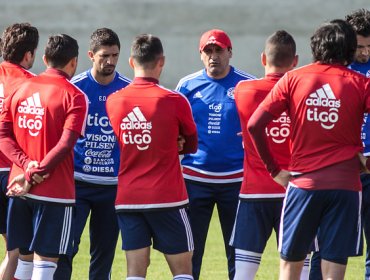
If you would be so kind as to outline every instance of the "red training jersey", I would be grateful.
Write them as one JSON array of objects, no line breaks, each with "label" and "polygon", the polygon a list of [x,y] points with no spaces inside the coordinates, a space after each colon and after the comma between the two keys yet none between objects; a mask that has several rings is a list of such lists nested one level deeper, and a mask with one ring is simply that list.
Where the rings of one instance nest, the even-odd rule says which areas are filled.
[{"label": "red training jersey", "polygon": [[[17,91],[6,100],[2,122],[12,122],[14,135],[17,142],[20,147],[28,156],[32,160],[41,161],[53,147],[57,144],[61,137],[63,130],[66,129],[82,134],[84,130],[87,108],[87,98],[79,89],[69,82],[64,73],[55,69],[47,69],[44,73],[27,80]],[[73,173],[73,149],[61,163],[51,172],[49,177],[43,182],[32,187],[26,197],[41,201],[53,202],[67,204],[71,204],[75,202],[75,191]],[[17,175],[25,173],[21,168],[13,164],[10,175],[10,180]]]},{"label": "red training jersey", "polygon": [[[362,149],[362,144],[360,136],[364,112],[370,111],[370,84],[368,78],[343,66],[314,63],[289,72],[277,83],[261,105],[264,110],[277,117],[283,112],[287,110],[291,121],[291,128],[292,154],[290,166],[291,172],[304,173],[315,171],[354,158]],[[359,185],[348,187],[354,190],[359,190]],[[359,174],[353,173],[353,178],[357,178]]]},{"label": "red training jersey", "polygon": [[[276,83],[284,74],[275,73],[267,74],[265,78],[256,80],[248,80],[239,82],[235,89],[235,100],[240,118],[243,136],[244,154],[244,169],[243,180],[240,192],[240,199],[259,199],[282,198],[285,194],[285,189],[274,181],[267,170],[253,144],[247,128],[247,124],[251,116],[258,106],[264,99]],[[266,133],[269,145],[275,159],[283,169],[287,169],[290,161],[290,120],[285,111],[280,117],[270,123],[266,128]]]},{"label": "red training jersey", "polygon": [[196,135],[196,127],[192,115],[190,105],[185,97],[178,93],[164,88],[158,85],[156,80],[151,78],[135,78],[133,83],[109,96],[106,103],[107,113],[120,144],[120,168],[118,176],[118,186],[116,200],[116,211],[122,211],[155,209],[185,206],[189,202],[179,161],[177,141],[179,135]]},{"label": "red training jersey", "polygon": [[[22,67],[22,66],[5,61],[0,64],[0,114],[3,110],[4,104],[6,98],[11,94],[27,79],[36,76]],[[12,163],[1,151],[0,154],[0,171],[9,171]]]}]

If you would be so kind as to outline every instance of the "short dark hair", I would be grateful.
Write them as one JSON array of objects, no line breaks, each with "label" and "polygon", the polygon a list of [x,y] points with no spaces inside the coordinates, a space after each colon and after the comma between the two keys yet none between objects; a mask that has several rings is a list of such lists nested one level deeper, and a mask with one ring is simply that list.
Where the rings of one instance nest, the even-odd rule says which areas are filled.
[{"label": "short dark hair", "polygon": [[90,38],[90,50],[94,53],[98,51],[102,46],[112,46],[117,45],[120,50],[120,41],[118,35],[112,30],[108,28],[101,28],[96,30],[92,33],[92,34]]},{"label": "short dark hair", "polygon": [[163,56],[163,47],[161,42],[159,38],[154,36],[150,34],[142,34],[135,37],[131,47],[131,56],[137,63],[145,68],[153,68],[157,62],[159,58]]},{"label": "short dark hair", "polygon": [[354,56],[356,51],[357,45],[356,33],[350,24],[344,20],[336,19],[320,26],[315,32],[311,38],[311,49],[314,62],[320,62],[326,64],[333,64],[350,65],[354,60]]},{"label": "short dark hair", "polygon": [[4,60],[12,63],[19,64],[23,60],[25,53],[30,51],[33,55],[38,45],[39,39],[39,34],[37,28],[32,26],[28,23],[15,23],[15,24],[8,26],[4,31],[2,35],[1,44],[1,52]]},{"label": "short dark hair", "polygon": [[54,35],[49,37],[45,50],[45,56],[48,62],[49,66],[56,68],[61,68],[65,66],[70,60],[78,56],[78,45],[77,41],[73,38],[65,34]]},{"label": "short dark hair", "polygon": [[345,19],[353,28],[357,34],[362,36],[365,37],[369,37],[370,35],[370,11],[365,9],[361,9],[354,11],[345,17]]},{"label": "short dark hair", "polygon": [[277,67],[287,67],[291,66],[294,60],[296,53],[296,44],[294,39],[289,33],[284,30],[278,30],[268,37],[266,41],[265,47],[265,51],[266,57],[269,63],[270,64]]}]

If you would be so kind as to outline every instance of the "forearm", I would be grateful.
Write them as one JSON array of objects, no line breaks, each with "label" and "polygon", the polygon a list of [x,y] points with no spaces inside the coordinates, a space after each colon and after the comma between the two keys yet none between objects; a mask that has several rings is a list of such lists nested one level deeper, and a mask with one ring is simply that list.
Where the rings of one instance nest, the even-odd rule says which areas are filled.
[{"label": "forearm", "polygon": [[180,154],[185,154],[194,153],[197,151],[198,143],[198,137],[196,131],[194,134],[187,136],[183,136],[185,140],[185,142],[183,148],[179,153]]},{"label": "forearm", "polygon": [[64,160],[66,156],[70,153],[74,146],[79,136],[79,133],[66,129],[64,129],[62,135],[60,139],[53,149],[51,149],[40,163],[39,167],[31,169],[27,175],[31,178],[33,174],[37,173],[39,175],[45,175],[49,173],[56,168],[59,163]]},{"label": "forearm", "polygon": [[13,124],[9,122],[0,122],[0,147],[2,153],[10,160],[25,171],[26,171],[28,165],[31,160],[27,155],[20,147],[16,141],[14,136],[13,129]]},{"label": "forearm", "polygon": [[274,118],[274,116],[267,112],[262,109],[263,108],[258,107],[257,109],[251,117],[248,123],[247,127],[251,137],[254,146],[263,162],[264,162],[266,168],[273,178],[279,173],[281,169],[277,163],[274,159],[271,152],[267,141],[267,137],[265,132],[265,128]]}]

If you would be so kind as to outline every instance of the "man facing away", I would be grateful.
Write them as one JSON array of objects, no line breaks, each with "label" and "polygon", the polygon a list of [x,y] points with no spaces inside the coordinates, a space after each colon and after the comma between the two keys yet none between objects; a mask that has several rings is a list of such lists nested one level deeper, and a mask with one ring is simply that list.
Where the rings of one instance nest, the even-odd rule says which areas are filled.
[{"label": "man facing away", "polygon": [[[35,77],[28,79],[18,90],[11,94],[7,100],[1,116],[0,129],[0,144],[5,155],[13,161],[10,177],[8,195],[15,196],[9,207],[8,240],[8,250],[14,250],[21,249],[33,252],[33,260],[27,264],[30,269],[22,271],[19,279],[35,279],[51,280],[56,269],[59,256],[72,253],[73,231],[72,214],[75,201],[75,192],[73,176],[73,147],[77,139],[83,132],[87,109],[87,99],[81,91],[69,82],[77,67],[78,45],[76,40],[65,34],[49,36],[43,59],[47,67],[46,71]],[[35,179],[35,174],[43,176],[44,181]],[[37,161],[37,166],[30,166],[30,161]]]},{"label": "man facing away", "polygon": [[[84,228],[90,214],[89,226],[90,248],[90,255],[89,280],[110,280],[111,271],[119,232],[117,219],[114,206],[117,188],[117,179],[119,167],[119,150],[118,143],[108,119],[105,105],[107,97],[114,92],[125,87],[130,83],[129,79],[123,76],[115,70],[119,57],[121,44],[118,35],[112,30],[108,28],[99,28],[92,33],[88,55],[92,63],[92,68],[74,77],[71,82],[84,92],[90,100],[86,125],[85,137],[79,138],[74,148],[75,157],[74,166],[75,170],[74,174],[76,187],[76,208],[74,242],[74,255],[78,253],[78,248]],[[72,273],[72,258],[63,257],[59,261],[58,268],[53,280],[70,280]]]},{"label": "man facing away", "polygon": [[[0,113],[4,107],[5,99],[27,79],[35,76],[27,70],[33,66],[35,58],[36,50],[39,40],[39,34],[37,28],[32,26],[28,23],[16,23],[7,27],[4,31],[1,38],[2,46],[1,50],[4,61],[0,65]],[[9,171],[12,163],[4,154],[0,152],[0,181],[1,185],[0,198],[0,233],[4,236],[5,243],[7,239],[6,234],[8,201],[8,197],[6,196]],[[0,272],[0,279],[12,279],[17,266],[18,251],[8,252],[4,260],[1,265]],[[20,258],[18,266],[22,267],[22,261]]]},{"label": "man facing away", "polygon": [[[360,9],[348,14],[344,19],[352,26],[356,33],[357,45],[354,61],[348,67],[353,70],[362,74],[369,78],[370,78],[370,11],[364,9]],[[361,174],[362,192],[362,220],[366,242],[365,280],[370,278],[370,248],[367,244],[370,244],[370,174],[364,172]],[[364,156],[370,156],[370,119],[367,113],[365,113],[361,136],[364,146]],[[320,252],[314,252],[311,260],[310,279],[314,280],[318,280],[322,279],[320,266],[321,264]]]},{"label": "man facing away", "polygon": [[[370,83],[366,77],[347,68],[353,60],[356,49],[356,35],[352,27],[345,20],[333,20],[319,27],[311,38],[311,47],[314,63],[288,72],[279,81],[254,113],[248,123],[248,128],[254,144],[267,168],[274,180],[287,188],[282,214],[279,248],[280,254],[280,279],[299,279],[305,257],[316,234],[322,258],[321,266],[324,279],[344,279],[348,257],[358,255],[360,247],[361,223],[360,211],[361,203],[361,185],[359,174],[361,164],[357,155],[362,149],[360,135],[364,112],[370,111]],[[292,153],[289,171],[282,169],[268,147],[265,134],[265,126],[276,117],[280,116],[286,110],[291,120],[291,129]]]},{"label": "man facing away", "polygon": [[163,47],[159,38],[149,34],[144,34],[136,37],[131,46],[130,66],[134,69],[134,80],[129,86],[109,96],[107,102],[107,112],[116,136],[120,143],[120,166],[116,204],[117,215],[122,237],[122,249],[126,251],[127,269],[127,280],[138,280],[145,279],[150,260],[150,245],[164,254],[174,279],[178,280],[193,279],[191,275],[191,259],[194,246],[190,225],[186,210],[188,198],[178,156],[178,136],[183,137],[185,141],[182,153],[195,153],[197,146],[197,133],[190,106],[185,97],[178,93],[158,85],[158,81],[164,65]]},{"label": "man facing away", "polygon": [[[235,100],[241,121],[244,149],[244,176],[239,198],[238,210],[230,245],[236,248],[235,275],[234,280],[245,280],[254,279],[258,269],[264,249],[273,229],[279,241],[279,229],[281,214],[285,192],[285,188],[273,181],[260,158],[247,131],[247,123],[253,113],[281,77],[288,71],[292,70],[297,64],[296,45],[292,36],[284,30],[279,30],[269,36],[266,42],[264,51],[261,56],[261,62],[265,69],[265,77],[261,79],[243,81],[239,82],[235,89]],[[290,119],[286,112],[269,124],[266,130],[267,139],[272,152],[281,166],[287,170],[290,160]],[[308,258],[304,269],[301,279],[308,279]]]},{"label": "man facing away", "polygon": [[234,88],[239,81],[253,79],[254,77],[235,68],[229,64],[232,54],[232,46],[230,38],[223,30],[214,29],[206,32],[201,36],[199,46],[200,56],[205,68],[180,80],[176,89],[187,97],[191,105],[198,132],[198,150],[193,154],[186,154],[182,160],[183,172],[190,201],[189,214],[193,232],[195,246],[193,260],[193,275],[195,280],[199,279],[208,230],[214,207],[217,206],[228,264],[228,278],[233,279],[235,271],[235,251],[229,244],[235,218],[240,188],[243,177],[243,152],[241,136],[236,135],[241,131],[239,118],[234,99]]}]

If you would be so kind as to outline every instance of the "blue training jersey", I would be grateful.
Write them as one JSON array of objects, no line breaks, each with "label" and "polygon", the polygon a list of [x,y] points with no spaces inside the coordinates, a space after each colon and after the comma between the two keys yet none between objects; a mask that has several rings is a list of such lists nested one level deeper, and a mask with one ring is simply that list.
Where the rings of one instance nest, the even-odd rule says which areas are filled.
[{"label": "blue training jersey", "polygon": [[93,77],[90,69],[74,77],[71,82],[84,92],[87,96],[89,100],[89,106],[86,124],[85,137],[79,138],[74,148],[74,157],[75,155],[74,166],[75,170],[74,175],[76,180],[95,184],[106,185],[116,185],[119,168],[119,149],[117,140],[113,132],[111,125],[107,116],[105,103],[108,96],[112,93],[128,85],[132,81],[116,72],[114,80],[110,84],[106,85],[99,84]]},{"label": "blue training jersey", "polygon": [[[370,153],[370,119],[368,113],[364,113],[364,123],[362,127],[361,138],[363,142],[364,148],[364,155],[369,157]],[[350,65],[349,68],[366,76],[366,77],[370,78],[370,60],[366,63],[361,63],[355,62]]]},{"label": "blue training jersey", "polygon": [[237,135],[241,130],[240,122],[234,98],[234,89],[238,82],[242,80],[254,79],[255,77],[232,67],[231,66],[229,74],[225,78],[219,79],[213,79],[208,76],[205,69],[187,76],[180,80],[176,90],[185,95],[191,104],[193,116],[198,129],[198,149],[196,153],[185,155],[181,162],[184,168],[184,178],[200,182],[215,183],[229,183],[242,181],[243,161],[244,154],[242,144],[242,137]]}]

